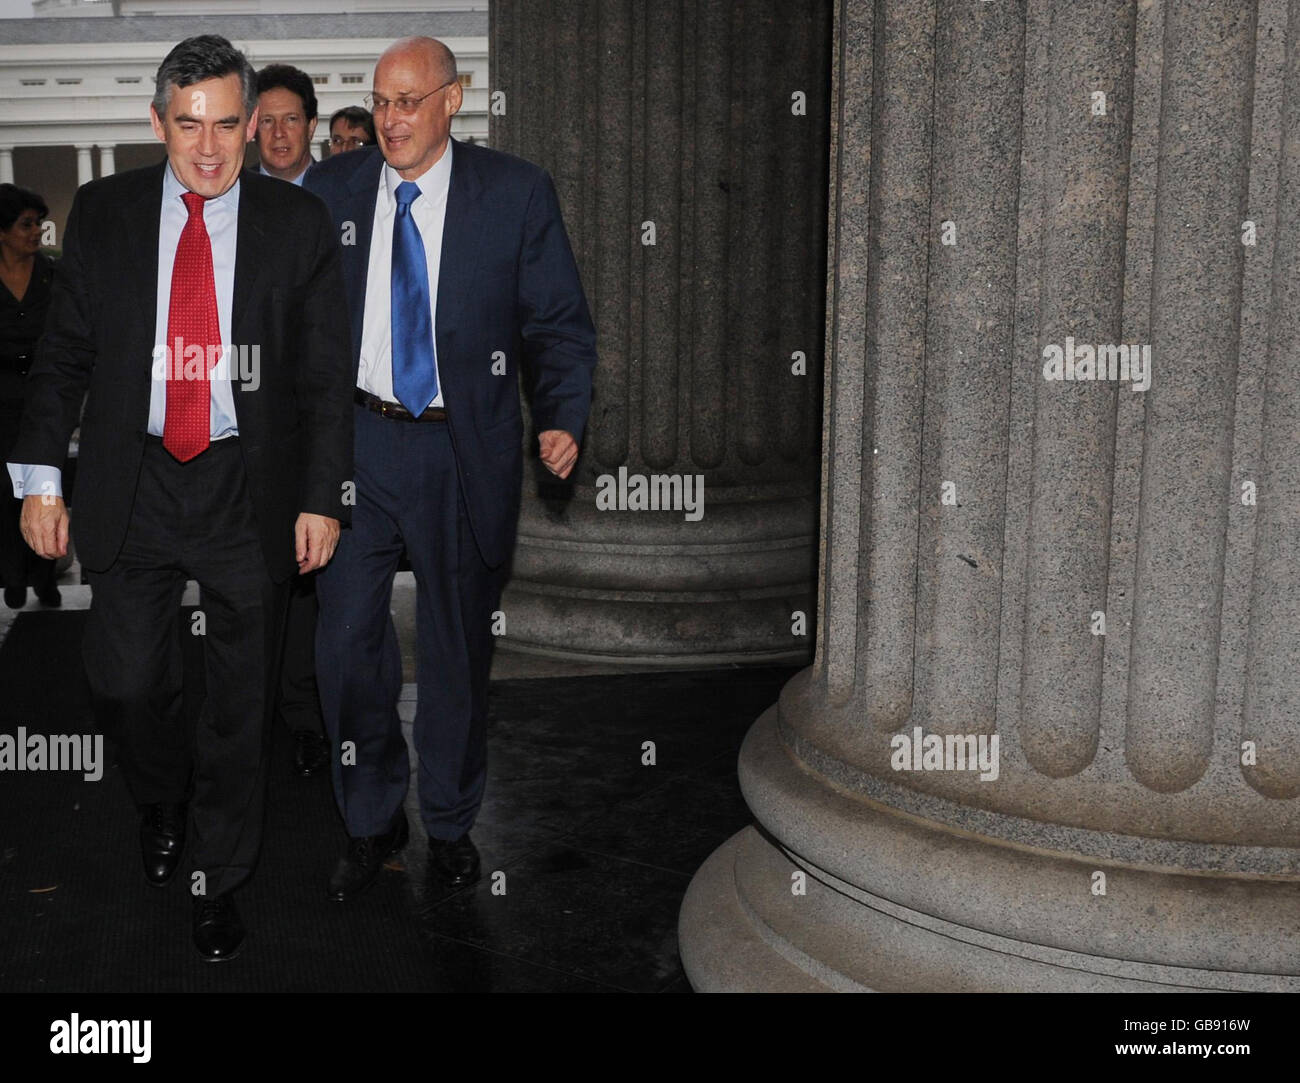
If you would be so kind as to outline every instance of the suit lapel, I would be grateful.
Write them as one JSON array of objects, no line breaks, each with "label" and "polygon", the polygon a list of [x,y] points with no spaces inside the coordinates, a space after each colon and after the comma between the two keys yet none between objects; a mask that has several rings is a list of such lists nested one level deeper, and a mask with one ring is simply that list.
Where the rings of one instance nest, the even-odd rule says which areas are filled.
[{"label": "suit lapel", "polygon": [[231,345],[250,344],[257,338],[247,326],[251,299],[258,295],[261,280],[267,271],[265,232],[260,223],[264,218],[261,185],[246,182],[251,173],[245,170],[241,176],[236,239],[236,253],[231,316]]},{"label": "suit lapel", "polygon": [[376,150],[369,155],[370,160],[353,173],[348,185],[349,193],[342,213],[342,222],[352,222],[355,232],[354,243],[343,246],[342,262],[350,315],[354,365],[354,380],[359,364],[373,224],[378,190],[384,162],[383,155]]},{"label": "suit lapel", "polygon": [[158,252],[164,171],[168,167],[165,160],[158,167],[141,173],[142,182],[122,217],[127,235],[120,238],[121,251],[138,251],[141,258],[122,262],[121,268],[125,279],[121,296],[139,300],[126,306],[124,311],[115,315],[126,321],[124,338],[127,348],[124,356],[128,359],[141,358],[140,364],[129,363],[131,398],[139,408],[135,411],[143,432],[147,421],[151,385],[157,311]]},{"label": "suit lapel", "polygon": [[482,247],[480,239],[484,224],[481,202],[482,186],[472,155],[463,144],[452,139],[452,170],[445,214],[439,270],[436,312],[436,333],[439,357],[451,355],[442,348],[442,341],[455,333],[470,284],[473,278]]}]

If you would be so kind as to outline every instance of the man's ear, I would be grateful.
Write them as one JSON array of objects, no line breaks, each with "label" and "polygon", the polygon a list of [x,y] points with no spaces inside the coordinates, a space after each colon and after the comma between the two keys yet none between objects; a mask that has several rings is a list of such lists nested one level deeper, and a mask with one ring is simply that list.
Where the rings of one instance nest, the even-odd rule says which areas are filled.
[{"label": "man's ear", "polygon": [[150,119],[152,128],[158,140],[166,142],[166,133],[164,124],[157,112],[155,107],[151,102],[150,107]]},{"label": "man's ear", "polygon": [[452,84],[446,96],[448,112],[448,116],[454,116],[461,109],[463,102],[463,90],[458,80],[457,81]]},{"label": "man's ear", "polygon": [[255,106],[248,122],[246,129],[246,143],[252,142],[256,135],[260,106]]},{"label": "man's ear", "polygon": [[311,143],[314,139],[314,134],[316,130],[319,118],[318,117],[310,119],[308,126],[308,142]]}]

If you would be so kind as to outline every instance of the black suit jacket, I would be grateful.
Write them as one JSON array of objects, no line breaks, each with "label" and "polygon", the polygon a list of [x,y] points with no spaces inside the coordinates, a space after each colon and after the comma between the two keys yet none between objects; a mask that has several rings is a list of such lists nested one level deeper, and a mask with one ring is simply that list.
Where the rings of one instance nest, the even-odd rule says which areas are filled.
[{"label": "black suit jacket", "polygon": [[[446,208],[437,293],[435,338],[440,379],[462,488],[473,533],[484,562],[495,568],[508,558],[514,542],[522,476],[522,421],[519,408],[518,374],[522,369],[530,384],[533,421],[537,430],[562,429],[581,442],[590,405],[592,372],[596,361],[595,333],[550,176],[538,166],[502,152],[453,140],[451,177]],[[322,197],[332,213],[341,245],[350,321],[354,379],[359,364],[373,216],[384,161],[378,146],[329,157],[313,166],[303,185]]]},{"label": "black suit jacket", "polygon": [[[49,317],[29,375],[22,431],[8,461],[61,466],[82,405],[76,505],[72,526],[81,563],[91,571],[106,571],[120,551],[130,517],[148,425],[157,300],[157,250],[165,163],[89,182],[76,193],[65,232],[62,259],[57,263]],[[233,397],[247,479],[268,571],[279,582],[296,572],[293,528],[299,512],[310,512],[347,521],[343,484],[351,478],[353,365],[348,353],[346,307],[338,247],[327,211],[317,198],[290,184],[246,170],[241,172],[231,329],[234,346],[260,347],[256,390],[235,381]]]}]

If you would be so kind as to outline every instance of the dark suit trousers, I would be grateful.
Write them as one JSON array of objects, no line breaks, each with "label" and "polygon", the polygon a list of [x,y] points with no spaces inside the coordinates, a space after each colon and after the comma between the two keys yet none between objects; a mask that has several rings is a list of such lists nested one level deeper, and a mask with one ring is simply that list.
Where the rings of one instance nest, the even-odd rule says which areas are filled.
[{"label": "dark suit trousers", "polygon": [[[235,888],[250,875],[258,854],[262,825],[269,705],[273,703],[287,587],[270,581],[257,532],[238,440],[220,440],[187,464],[178,463],[155,438],[148,438],[125,541],[116,562],[105,572],[89,572],[92,600],[83,651],[87,674],[102,726],[119,738],[120,761],[132,796],[139,804],[191,800],[191,867],[206,874],[205,892],[213,897]],[[196,720],[182,718],[182,665],[177,626],[186,579],[199,583],[207,696]]]},{"label": "dark suit trousers", "polygon": [[[336,797],[350,836],[382,834],[407,796],[410,763],[396,708],[403,678],[400,650],[390,611],[393,577],[404,545],[417,585],[417,707],[413,729],[421,818],[430,837],[453,840],[471,828],[481,804],[486,776],[487,684],[492,649],[491,616],[499,601],[505,570],[488,568],[481,560],[465,513],[449,431],[445,423],[415,423],[385,418],[358,406],[355,410],[355,500],[351,528],[343,531],[333,560],[318,575],[317,674],[325,723],[335,753],[333,768]],[[355,742],[355,765],[345,765],[342,742]]]},{"label": "dark suit trousers", "polygon": [[318,615],[318,606],[315,589],[315,573],[303,576],[295,576],[290,582],[289,601],[284,640],[282,669],[279,693],[278,714],[291,733],[310,732],[324,737],[324,732],[315,673],[315,632]]}]

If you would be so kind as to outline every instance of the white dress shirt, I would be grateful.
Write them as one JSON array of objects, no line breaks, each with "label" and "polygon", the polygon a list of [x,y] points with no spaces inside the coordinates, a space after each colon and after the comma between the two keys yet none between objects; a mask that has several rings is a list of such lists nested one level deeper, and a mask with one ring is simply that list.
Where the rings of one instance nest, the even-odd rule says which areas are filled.
[{"label": "white dress shirt", "polygon": [[[370,247],[357,387],[387,402],[397,401],[393,389],[391,335],[391,270],[393,229],[396,218],[396,190],[402,179],[390,165],[384,164],[378,188]],[[432,326],[435,330],[435,374],[439,370],[436,355],[436,310],[443,231],[452,167],[452,143],[449,139],[441,159],[415,181],[422,194],[411,204],[410,212],[419,230],[425,251],[428,276]],[[429,405],[444,407],[443,386],[439,378],[438,393]]]},{"label": "white dress shirt", "polygon": [[[238,180],[221,196],[205,200],[203,207],[204,224],[210,240],[221,341],[224,345],[217,367],[210,371],[210,439],[214,441],[238,434],[229,359],[232,340],[232,314],[240,184]],[[171,346],[167,339],[175,254],[189,215],[182,197],[188,191],[175,176],[169,162],[165,170],[158,248],[157,300],[154,343]],[[162,437],[166,413],[166,383],[164,367],[157,363],[160,356],[156,354],[151,387],[148,433]]]}]

